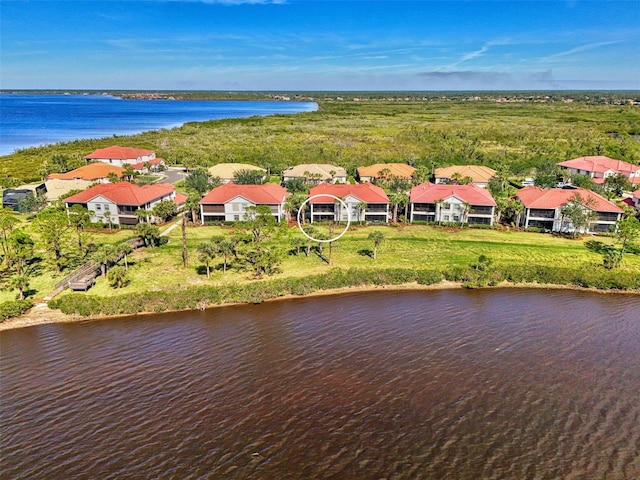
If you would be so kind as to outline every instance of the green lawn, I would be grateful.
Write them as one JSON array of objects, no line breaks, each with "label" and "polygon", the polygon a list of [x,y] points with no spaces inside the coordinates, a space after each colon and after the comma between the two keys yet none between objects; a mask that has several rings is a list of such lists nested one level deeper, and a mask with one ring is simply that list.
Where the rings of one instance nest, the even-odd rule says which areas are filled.
[{"label": "green lawn", "polygon": [[[326,272],[332,268],[432,268],[444,269],[457,266],[467,266],[481,255],[489,257],[494,264],[537,265],[559,265],[586,269],[601,268],[602,257],[588,250],[583,243],[592,237],[573,240],[547,234],[473,229],[456,229],[427,226],[369,227],[353,227],[334,245],[331,266],[314,251],[307,257],[304,252],[298,256],[286,253],[280,271],[273,278],[306,276]],[[214,285],[253,280],[250,273],[233,269],[223,274],[217,261],[208,280],[196,251],[198,245],[217,235],[231,235],[232,227],[197,226],[187,228],[189,259],[189,267],[183,268],[181,257],[182,248],[180,228],[174,229],[169,236],[169,243],[158,248],[137,250],[130,258],[130,284],[122,290],[111,289],[101,277],[91,291],[92,295],[109,296],[125,293],[209,284]],[[295,236],[302,236],[298,229],[285,227],[271,243],[289,251],[289,240]],[[385,240],[379,249],[376,261],[366,254],[372,249],[372,242],[366,237],[375,229],[384,232]],[[626,255],[620,270],[640,271],[640,256]],[[603,242],[610,243],[610,238],[598,237]],[[324,257],[329,253],[325,246]]]}]

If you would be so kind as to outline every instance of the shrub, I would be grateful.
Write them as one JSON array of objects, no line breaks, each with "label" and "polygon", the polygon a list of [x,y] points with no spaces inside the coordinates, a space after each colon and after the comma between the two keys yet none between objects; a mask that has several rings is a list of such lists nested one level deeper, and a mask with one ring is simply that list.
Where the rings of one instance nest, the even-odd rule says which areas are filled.
[{"label": "shrub", "polygon": [[21,300],[7,301],[0,304],[0,322],[10,318],[18,316],[24,313],[28,310],[33,307],[34,303],[30,300],[26,299],[27,300]]}]

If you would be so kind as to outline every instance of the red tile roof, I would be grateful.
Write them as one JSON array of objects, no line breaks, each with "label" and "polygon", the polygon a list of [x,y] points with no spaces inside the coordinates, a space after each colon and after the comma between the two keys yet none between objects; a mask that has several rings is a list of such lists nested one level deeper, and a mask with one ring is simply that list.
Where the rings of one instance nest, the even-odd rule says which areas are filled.
[{"label": "red tile roof", "polygon": [[145,166],[147,163],[153,166],[164,162],[164,159],[160,158],[155,158],[144,162],[139,162],[135,164],[131,164],[131,167],[136,170],[141,170],[146,167]]},{"label": "red tile roof", "polygon": [[427,182],[412,188],[410,195],[410,203],[433,203],[437,200],[443,200],[453,196],[463,201],[472,205],[495,206],[496,204],[490,192],[473,184],[463,185],[431,184]]},{"label": "red tile roof", "polygon": [[637,189],[639,190],[633,192],[632,194],[634,198],[640,199],[640,189]]},{"label": "red tile roof", "polygon": [[141,156],[146,155],[150,155],[155,152],[152,150],[140,149],[132,147],[110,146],[102,149],[98,149],[86,156],[87,159],[119,159],[121,160],[136,159]]},{"label": "red tile roof", "polygon": [[[332,184],[322,183],[310,189],[309,196],[327,194],[342,198],[344,198],[350,195],[366,203],[389,203],[389,199],[383,189],[370,183],[356,184]],[[330,197],[318,197],[309,201],[314,204],[322,203],[333,203],[336,201]]]},{"label": "red tile roof", "polygon": [[199,204],[223,204],[237,197],[242,197],[256,205],[270,205],[281,204],[288,194],[286,189],[277,184],[249,185],[228,183],[215,188],[203,197]]},{"label": "red tile roof", "polygon": [[65,199],[65,203],[86,203],[94,198],[98,196],[102,196],[118,205],[127,205],[140,206],[168,195],[176,190],[173,185],[164,183],[141,186],[134,185],[128,182],[112,183],[97,185],[77,194]]},{"label": "red tile roof", "polygon": [[176,205],[181,205],[185,204],[188,197],[186,195],[176,191],[174,199],[174,203],[176,203]]},{"label": "red tile roof", "polygon": [[623,161],[614,159],[604,156],[585,156],[563,162],[558,163],[558,165],[569,168],[577,169],[602,174],[611,170],[618,172],[623,173],[627,176],[634,172],[640,171],[640,166],[631,164]]},{"label": "red tile roof", "polygon": [[109,173],[115,173],[118,177],[122,177],[123,168],[118,166],[100,162],[95,162],[78,168],[65,173],[52,173],[46,178],[53,179],[62,179],[66,180],[81,179],[90,181],[108,177]]},{"label": "red tile roof", "polygon": [[517,192],[517,198],[523,203],[526,208],[553,209],[564,205],[570,202],[573,197],[578,194],[587,202],[592,202],[592,205],[585,205],[595,211],[602,212],[609,212],[622,213],[620,208],[597,193],[582,188],[572,189],[561,189],[557,188],[549,189],[545,189],[538,187],[524,187]]}]

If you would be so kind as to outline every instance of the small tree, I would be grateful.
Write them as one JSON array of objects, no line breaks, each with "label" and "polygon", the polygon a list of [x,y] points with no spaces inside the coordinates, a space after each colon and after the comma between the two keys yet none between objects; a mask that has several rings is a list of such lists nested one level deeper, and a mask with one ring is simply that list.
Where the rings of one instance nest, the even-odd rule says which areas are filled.
[{"label": "small tree", "polygon": [[[199,168],[192,171],[185,179],[185,187],[189,190],[197,193],[200,198],[204,195],[215,186],[207,171],[201,168]],[[219,186],[219,178],[217,183]]]},{"label": "small tree", "polygon": [[16,274],[10,278],[9,283],[9,287],[13,290],[18,290],[18,296],[20,300],[24,300],[26,297],[26,293],[29,289],[30,284],[30,280],[28,276],[23,274]]},{"label": "small tree", "polygon": [[383,233],[379,230],[375,230],[369,234],[368,239],[372,241],[373,243],[373,258],[376,259],[377,257],[377,250],[382,243],[383,243],[385,238]]},{"label": "small tree", "polygon": [[93,255],[94,260],[100,264],[101,271],[103,277],[106,276],[107,270],[111,263],[115,261],[118,255],[117,250],[111,245],[102,245]]},{"label": "small tree", "polygon": [[571,225],[566,225],[566,229],[573,227],[572,235],[575,239],[579,232],[587,230],[591,221],[595,218],[596,214],[592,207],[594,202],[591,197],[584,199],[578,192],[572,196],[567,204],[561,208],[561,212],[562,216],[570,221]]},{"label": "small tree", "polygon": [[118,255],[122,255],[124,260],[125,266],[125,270],[128,270],[128,255],[133,251],[133,247],[132,246],[129,242],[125,241],[117,245],[116,248]]},{"label": "small tree", "polygon": [[110,286],[114,288],[122,288],[126,286],[129,282],[128,273],[126,269],[120,266],[115,266],[108,272],[107,280]]},{"label": "small tree", "polygon": [[35,227],[40,236],[45,252],[52,257],[52,262],[57,272],[60,273],[68,261],[68,256],[65,252],[69,238],[69,224],[66,212],[51,208],[47,208],[39,212],[34,222]]},{"label": "small tree", "polygon": [[146,223],[139,223],[136,227],[136,231],[139,236],[143,238],[146,247],[153,247],[158,245],[160,240],[160,232],[157,226]]},{"label": "small tree", "polygon": [[107,178],[110,184],[111,183],[117,183],[123,180],[114,172],[110,172],[107,174]]},{"label": "small tree", "polygon": [[110,210],[105,210],[103,214],[104,217],[107,221],[109,226],[109,230],[112,231],[112,221],[111,214]]},{"label": "small tree", "polygon": [[215,249],[215,253],[221,256],[223,260],[223,273],[226,273],[229,261],[234,255],[236,250],[236,243],[231,239],[227,238],[223,236],[214,236],[212,239],[212,243]]},{"label": "small tree", "polygon": [[365,212],[368,206],[367,202],[361,201],[356,204],[356,208],[358,209],[359,215],[359,220],[360,222],[364,222],[366,217],[365,216]]},{"label": "small tree", "polygon": [[91,223],[92,212],[90,212],[80,204],[73,204],[68,210],[68,216],[71,226],[75,228],[78,240],[78,245],[79,249],[82,249],[82,233],[87,225]]},{"label": "small tree", "polygon": [[153,216],[159,218],[162,222],[166,222],[177,214],[177,207],[176,203],[171,200],[165,200],[158,203],[153,207],[152,212]]},{"label": "small tree", "polygon": [[207,277],[209,280],[210,276],[210,267],[211,263],[216,256],[216,249],[214,245],[210,242],[206,242],[199,245],[197,249],[199,255],[198,257],[201,262],[205,264]]}]

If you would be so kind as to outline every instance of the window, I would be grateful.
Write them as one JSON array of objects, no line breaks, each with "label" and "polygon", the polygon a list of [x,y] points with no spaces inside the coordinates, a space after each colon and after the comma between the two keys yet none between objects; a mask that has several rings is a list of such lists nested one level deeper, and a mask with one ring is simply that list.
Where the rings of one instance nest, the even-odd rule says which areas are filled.
[{"label": "window", "polygon": [[240,220],[240,216],[238,215],[234,215],[234,221],[238,221]]},{"label": "window", "polygon": [[102,205],[100,204],[96,204],[95,206],[95,210],[97,211],[101,211],[102,209]]},{"label": "window", "polygon": [[236,203],[233,203],[232,206],[232,211],[235,212],[239,212],[240,210],[240,204]]},{"label": "window", "polygon": [[449,209],[450,207],[450,203],[446,202],[445,202],[442,204],[442,208],[445,209]]}]

